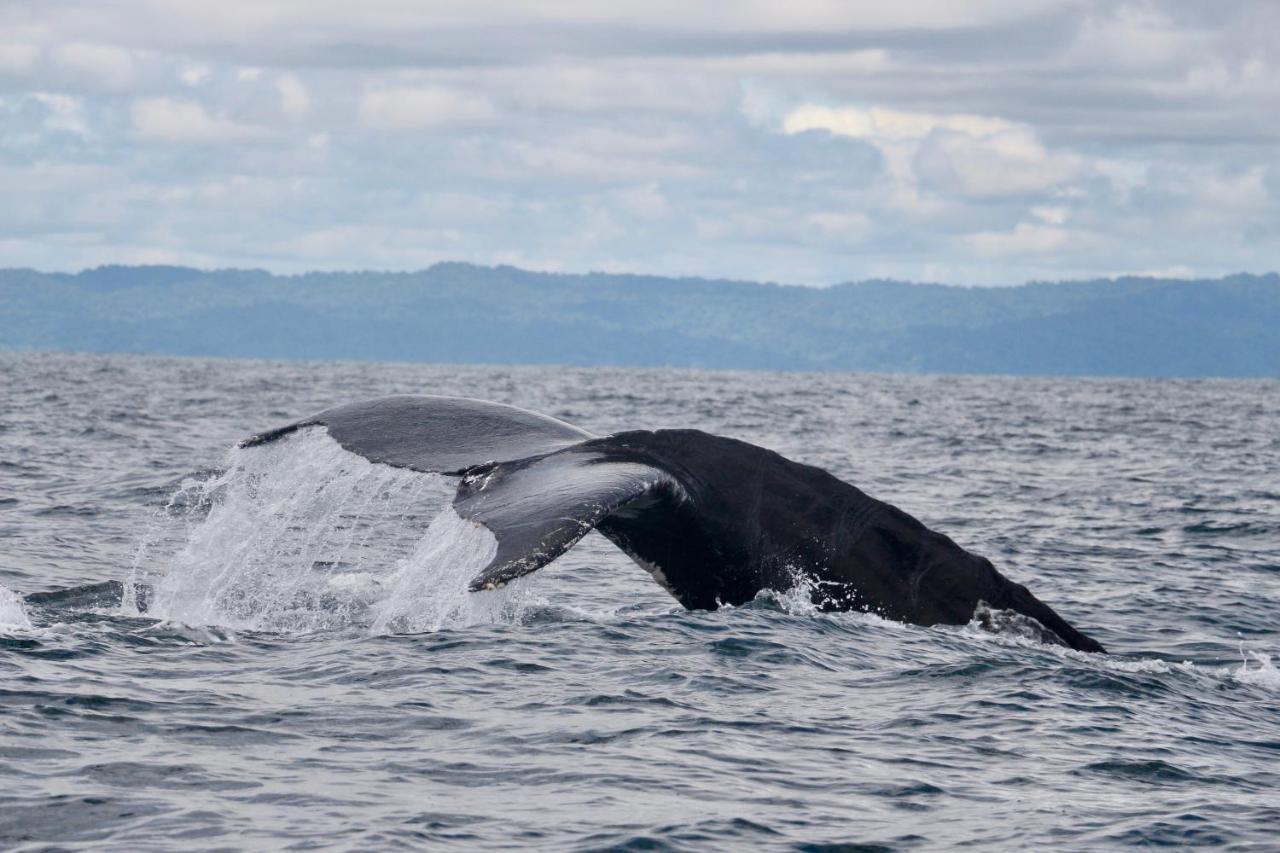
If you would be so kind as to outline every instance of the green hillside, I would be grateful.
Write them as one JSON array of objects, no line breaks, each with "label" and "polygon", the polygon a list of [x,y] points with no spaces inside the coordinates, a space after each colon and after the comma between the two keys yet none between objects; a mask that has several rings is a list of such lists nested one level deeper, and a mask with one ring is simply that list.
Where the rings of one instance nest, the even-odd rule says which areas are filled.
[{"label": "green hillside", "polygon": [[0,346],[6,349],[149,353],[275,358],[610,365],[1074,375],[1280,377],[1280,277],[1275,274],[1196,281],[1131,278],[999,288],[971,288],[872,281],[819,289],[738,282],[602,274],[560,275],[458,264],[442,264],[414,273],[316,273],[283,277],[256,270],[203,271],[178,267],[102,267],[71,275],[0,269]]}]

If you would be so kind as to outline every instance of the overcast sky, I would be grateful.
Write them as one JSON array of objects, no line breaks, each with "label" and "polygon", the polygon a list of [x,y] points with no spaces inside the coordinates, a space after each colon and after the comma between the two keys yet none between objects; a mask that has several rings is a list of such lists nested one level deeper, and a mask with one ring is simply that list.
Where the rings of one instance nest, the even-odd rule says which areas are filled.
[{"label": "overcast sky", "polygon": [[603,270],[820,283],[880,277],[981,284],[1139,273],[1191,276],[1280,269],[1280,2],[1101,3],[1072,0],[861,0],[713,3],[690,0],[542,0],[513,4],[395,0],[0,0],[0,265],[66,270],[113,262],[307,269],[415,269],[446,259],[567,271]]}]

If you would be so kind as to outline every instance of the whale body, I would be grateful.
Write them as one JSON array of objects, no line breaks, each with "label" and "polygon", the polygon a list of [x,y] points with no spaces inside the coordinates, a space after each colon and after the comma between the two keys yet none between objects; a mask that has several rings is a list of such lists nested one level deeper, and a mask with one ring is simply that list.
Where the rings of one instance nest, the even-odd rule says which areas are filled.
[{"label": "whale body", "polygon": [[391,396],[339,406],[243,440],[241,447],[262,446],[302,428],[323,427],[342,447],[374,463],[460,478],[453,504],[457,514],[489,529],[498,541],[495,556],[469,583],[472,591],[496,588],[550,563],[595,528],[629,555],[687,609],[709,609],[748,602],[764,589],[785,590],[803,584],[817,607],[827,611],[858,610],[917,625],[992,623],[992,612],[1018,614],[1031,620],[1040,638],[1090,653],[1105,651],[1099,643],[1077,630],[1023,586],[1005,577],[986,559],[968,551],[900,509],[875,498],[819,468],[796,462],[753,444],[692,429],[633,430],[600,437],[552,417],[498,403],[454,397]]}]

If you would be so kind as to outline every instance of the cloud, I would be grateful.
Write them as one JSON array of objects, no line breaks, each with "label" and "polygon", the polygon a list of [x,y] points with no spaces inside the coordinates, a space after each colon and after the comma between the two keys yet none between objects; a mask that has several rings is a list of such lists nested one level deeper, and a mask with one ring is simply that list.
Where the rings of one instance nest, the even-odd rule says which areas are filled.
[{"label": "cloud", "polygon": [[22,43],[0,43],[0,73],[19,74],[26,74],[33,70],[41,53],[40,48],[34,44]]},{"label": "cloud", "polygon": [[1081,158],[1070,153],[1048,152],[1028,128],[1010,128],[989,134],[977,135],[953,131],[936,131],[929,134],[916,152],[912,168],[924,187],[942,194],[975,198],[1033,195],[1059,186],[1080,174],[1083,167]]},{"label": "cloud", "polygon": [[823,211],[810,214],[806,220],[822,233],[848,243],[862,243],[873,231],[873,223],[870,217],[863,213],[846,211]]},{"label": "cloud", "polygon": [[729,15],[715,2],[542,0],[516,5],[474,0],[339,2],[335,0],[112,0],[0,4],[0,184],[6,188],[7,263],[63,268],[110,259],[149,257],[294,270],[317,266],[411,266],[444,256],[480,262],[517,261],[562,269],[621,269],[818,283],[890,275],[985,283],[1181,268],[1199,273],[1280,268],[1280,65],[1274,45],[1280,4],[1258,0],[1193,5],[1083,0],[748,3]]},{"label": "cloud", "polygon": [[359,113],[362,124],[373,129],[399,131],[483,124],[498,119],[498,111],[488,99],[482,96],[468,95],[439,86],[399,86],[393,88],[373,90],[366,93],[360,101]]},{"label": "cloud", "polygon": [[1064,224],[1069,217],[1069,212],[1067,208],[1062,206],[1045,206],[1033,206],[1030,211],[1035,218],[1049,225],[1059,226]]},{"label": "cloud", "polygon": [[1153,4],[1125,4],[1099,10],[1087,16],[1080,27],[1068,55],[1075,63],[1107,67],[1123,67],[1133,70],[1184,66],[1187,59],[1204,52],[1206,34],[1179,26]]},{"label": "cloud", "polygon": [[705,174],[706,170],[699,157],[700,138],[658,122],[636,127],[594,127],[570,131],[553,127],[520,138],[502,139],[477,147],[471,140],[455,144],[458,166],[472,176],[487,180],[497,179],[521,183],[544,184],[549,181],[560,181],[583,185],[652,183],[693,179]]},{"label": "cloud", "polygon": [[89,132],[83,114],[83,103],[81,99],[67,95],[54,93],[36,92],[31,96],[48,110],[48,116],[45,121],[45,127],[52,131],[62,131],[81,136],[87,136]]},{"label": "cloud", "polygon": [[210,115],[200,103],[188,99],[166,98],[144,98],[134,102],[131,109],[132,120],[136,135],[144,139],[177,143],[213,144],[247,142],[264,139],[265,133],[261,129]]},{"label": "cloud", "polygon": [[1010,232],[983,232],[964,236],[964,241],[982,256],[1001,256],[1035,254],[1043,255],[1059,251],[1067,247],[1076,238],[1070,230],[1058,226],[1024,222],[1017,224]]},{"label": "cloud", "polygon": [[442,60],[469,66],[572,57],[652,56],[667,53],[698,53],[720,56],[815,45],[825,50],[857,33],[867,36],[916,31],[932,34],[967,33],[980,26],[1007,26],[1072,7],[1072,0],[971,0],[963,5],[947,0],[841,3],[811,0],[782,4],[754,1],[737,4],[731,17],[716,0],[663,1],[619,0],[608,4],[583,3],[578,0],[543,0],[519,5],[478,0],[437,0],[428,8],[401,0],[370,0],[357,4],[335,0],[222,0],[218,3],[121,0],[108,4],[86,0],[71,0],[34,13],[54,39],[65,41],[93,39],[179,53],[240,57],[249,64],[269,65],[288,55],[303,65],[332,63],[337,50],[346,62],[368,67],[441,64]]},{"label": "cloud", "polygon": [[1074,176],[1080,169],[1079,159],[1069,154],[1052,154],[1046,151],[1031,128],[1000,117],[971,114],[938,114],[896,110],[880,106],[865,108],[803,104],[786,113],[781,125],[785,133],[793,134],[816,130],[867,141],[881,150],[901,182],[918,184],[941,194],[978,198],[1028,194],[1054,187]]},{"label": "cloud", "polygon": [[668,113],[692,116],[705,115],[710,109],[731,108],[736,94],[733,87],[701,70],[670,68],[658,72],[647,62],[621,61],[588,65],[557,62],[542,66],[498,67],[468,74],[469,81],[503,93],[507,101],[519,103],[524,109],[587,116],[616,111],[622,104],[631,113]]},{"label": "cloud", "polygon": [[1195,271],[1191,267],[1184,265],[1176,265],[1155,269],[1147,269],[1128,272],[1115,273],[1119,276],[1130,276],[1167,279],[1191,279],[1196,277]]},{"label": "cloud", "polygon": [[55,63],[88,86],[112,90],[126,90],[135,80],[133,59],[129,51],[110,45],[83,43],[61,44],[52,50],[52,57]]},{"label": "cloud", "polygon": [[1264,167],[1255,166],[1246,170],[1223,174],[1210,174],[1200,179],[1193,187],[1195,202],[1205,209],[1217,211],[1232,211],[1250,215],[1261,215],[1275,206],[1275,198],[1268,184],[1268,172]]},{"label": "cloud", "polygon": [[194,87],[200,85],[208,80],[212,72],[209,66],[205,65],[190,65],[183,68],[179,73],[179,77],[186,85]]},{"label": "cloud", "polygon": [[813,130],[825,130],[833,134],[875,141],[920,141],[937,129],[952,130],[975,138],[989,136],[1012,129],[1011,123],[1001,118],[964,114],[939,115],[896,110],[878,106],[865,109],[854,107],[833,108],[810,104],[804,104],[790,111],[783,120],[783,130],[790,134]]},{"label": "cloud", "polygon": [[291,119],[297,119],[305,116],[310,107],[310,97],[307,89],[295,74],[285,74],[278,78],[275,85],[280,97],[281,110],[285,116]]},{"label": "cloud", "polygon": [[672,207],[666,196],[662,193],[657,184],[651,183],[621,189],[614,193],[611,200],[621,210],[637,218],[644,220],[661,220],[671,215]]}]

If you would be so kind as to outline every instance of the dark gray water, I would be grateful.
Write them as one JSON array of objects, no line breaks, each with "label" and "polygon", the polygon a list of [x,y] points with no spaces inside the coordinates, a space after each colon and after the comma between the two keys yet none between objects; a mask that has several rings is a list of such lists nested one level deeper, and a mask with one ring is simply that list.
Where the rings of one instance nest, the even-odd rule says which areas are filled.
[{"label": "dark gray water", "polygon": [[[0,355],[0,848],[75,845],[121,849],[487,847],[670,849],[805,849],[1092,848],[1175,844],[1275,850],[1280,817],[1280,675],[1269,656],[1280,652],[1280,383],[1076,380],[272,363],[149,358]],[[643,572],[596,535],[518,589],[467,597],[458,587],[487,544],[442,515],[448,484],[367,466],[314,432],[270,450],[229,452],[236,438],[340,401],[396,392],[467,394],[540,409],[595,431],[685,425],[744,438],[830,470],[983,553],[1115,654],[1094,657],[966,627],[921,629],[857,614],[816,615],[786,593],[715,613],[684,613]],[[133,575],[156,583],[160,620],[121,610],[78,612],[20,605],[10,594]]]}]

